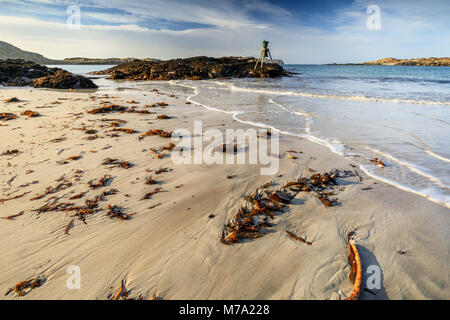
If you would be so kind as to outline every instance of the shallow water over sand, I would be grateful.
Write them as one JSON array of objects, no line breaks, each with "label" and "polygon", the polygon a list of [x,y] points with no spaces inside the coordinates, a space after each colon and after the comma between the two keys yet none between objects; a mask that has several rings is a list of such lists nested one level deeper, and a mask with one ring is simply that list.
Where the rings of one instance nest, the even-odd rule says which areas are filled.
[{"label": "shallow water over sand", "polygon": [[[156,86],[162,86],[166,89],[184,93],[192,103],[217,111],[229,113],[237,120],[252,125],[270,128],[283,133],[305,138],[327,147],[332,151],[353,160],[355,165],[368,175],[407,191],[419,194],[446,207],[450,207],[450,68],[442,67],[368,66],[294,66],[284,66],[291,71],[298,72],[294,76],[280,79],[245,79],[202,81],[144,82],[118,82],[102,79],[95,80],[102,90],[131,90],[146,92]],[[80,73],[102,69],[109,66],[84,66],[71,70],[73,66],[63,66],[70,71]],[[378,167],[368,160],[378,157],[387,165],[383,168]]]}]

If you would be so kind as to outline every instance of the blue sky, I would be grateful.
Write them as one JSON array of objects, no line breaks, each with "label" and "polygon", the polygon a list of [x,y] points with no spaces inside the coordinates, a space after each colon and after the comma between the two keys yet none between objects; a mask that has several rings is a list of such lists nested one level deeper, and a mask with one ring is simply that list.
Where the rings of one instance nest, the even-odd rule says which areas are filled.
[{"label": "blue sky", "polygon": [[[277,0],[127,0],[0,0],[0,39],[26,50],[37,52],[54,59],[78,56],[105,58],[110,57],[151,57],[163,59],[198,55],[221,56],[253,56],[258,54],[263,39],[269,40],[272,55],[289,63],[303,63],[362,62],[387,57],[400,57],[404,58],[436,56],[448,56],[450,51],[450,0],[408,0],[317,0],[303,1]],[[81,28],[71,28],[66,24],[70,14],[66,11],[70,5],[76,5],[80,10]],[[367,21],[373,14],[366,9],[371,5],[380,9],[379,29],[367,28]]]}]

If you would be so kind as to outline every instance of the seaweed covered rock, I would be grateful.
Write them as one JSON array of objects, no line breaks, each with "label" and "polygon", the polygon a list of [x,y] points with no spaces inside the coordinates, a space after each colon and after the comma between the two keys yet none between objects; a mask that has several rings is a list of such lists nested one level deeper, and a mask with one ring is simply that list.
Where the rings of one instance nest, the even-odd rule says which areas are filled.
[{"label": "seaweed covered rock", "polygon": [[8,59],[6,60],[0,60],[0,84],[6,86],[30,86],[38,88],[69,89],[94,89],[98,87],[89,79],[80,75],[76,75],[62,69],[56,68],[49,68],[45,66],[37,64],[33,62],[19,59]]},{"label": "seaweed covered rock", "polygon": [[67,88],[75,89],[83,89],[98,88],[90,79],[79,75],[75,75],[67,71],[61,69],[57,70],[55,74],[39,78],[32,81],[32,85],[37,88],[69,89]]},{"label": "seaweed covered rock", "polygon": [[221,78],[245,78],[249,77],[260,78],[269,78],[285,76],[290,74],[278,64],[274,63],[266,64],[261,68],[259,66],[255,69],[256,60],[252,57],[243,58],[241,57],[225,57],[221,58],[201,57],[194,57],[185,59],[176,59],[164,61],[135,61],[121,64],[106,70],[95,72],[92,74],[110,75],[109,79],[118,80],[124,79],[129,80],[199,80]]}]

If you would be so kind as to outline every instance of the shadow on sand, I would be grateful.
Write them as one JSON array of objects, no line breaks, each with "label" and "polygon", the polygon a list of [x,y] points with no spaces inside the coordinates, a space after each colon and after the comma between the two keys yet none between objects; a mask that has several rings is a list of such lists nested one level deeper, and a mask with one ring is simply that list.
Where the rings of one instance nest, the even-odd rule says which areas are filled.
[{"label": "shadow on sand", "polygon": [[[384,288],[383,283],[384,279],[383,272],[375,255],[364,247],[360,245],[356,245],[361,258],[363,270],[363,274],[362,289],[360,299],[363,300],[388,300],[389,298]],[[378,268],[381,279],[379,280],[380,288],[370,288],[370,284],[376,283],[378,281],[372,281],[377,274],[376,269]]]}]

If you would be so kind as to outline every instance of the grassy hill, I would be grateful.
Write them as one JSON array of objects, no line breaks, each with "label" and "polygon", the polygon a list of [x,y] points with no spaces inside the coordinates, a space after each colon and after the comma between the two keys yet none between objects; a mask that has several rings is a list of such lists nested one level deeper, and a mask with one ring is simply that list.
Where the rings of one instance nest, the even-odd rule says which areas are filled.
[{"label": "grassy hill", "polygon": [[[6,42],[0,40],[0,59],[23,59],[27,61],[31,61],[39,64],[54,65],[67,65],[90,64],[94,64],[115,65],[127,62],[132,62],[138,60],[135,58],[109,58],[103,59],[101,58],[95,59],[81,57],[69,58],[62,60],[57,60],[49,59],[40,54],[31,52],[25,51]],[[155,59],[148,58],[146,59],[142,59],[142,61],[158,61]]]},{"label": "grassy hill", "polygon": [[40,54],[26,51],[20,49],[6,42],[0,41],[0,59],[22,59],[40,64],[50,64],[55,63],[58,61],[49,59]]}]

